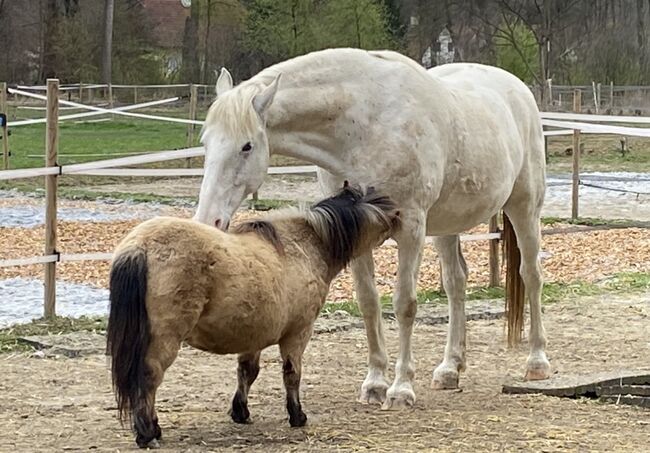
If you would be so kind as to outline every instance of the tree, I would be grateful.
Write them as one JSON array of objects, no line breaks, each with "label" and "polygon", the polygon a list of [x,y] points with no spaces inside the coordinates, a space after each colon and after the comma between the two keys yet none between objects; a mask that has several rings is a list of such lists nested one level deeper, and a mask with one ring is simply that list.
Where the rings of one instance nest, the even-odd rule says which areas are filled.
[{"label": "tree", "polygon": [[321,40],[324,47],[334,47],[351,46],[359,48],[373,49],[392,48],[394,44],[394,40],[391,34],[389,22],[389,14],[384,3],[373,0],[330,0],[325,5],[323,17],[324,17]]},{"label": "tree", "polygon": [[106,84],[110,84],[112,79],[112,42],[113,30],[114,8],[114,0],[105,0],[104,19],[104,34],[102,58],[102,82]]},{"label": "tree", "polygon": [[41,67],[39,79],[43,82],[48,78],[52,78],[56,76],[57,53],[55,49],[56,43],[53,37],[57,36],[58,32],[59,14],[57,0],[47,0],[44,16],[45,29],[41,41]]},{"label": "tree", "polygon": [[246,49],[257,58],[260,68],[272,63],[319,49],[331,47],[392,48],[396,44],[391,35],[387,9],[382,1],[372,0],[277,0],[255,0],[249,2],[243,42]]},{"label": "tree", "polygon": [[182,58],[183,64],[181,73],[183,81],[191,83],[199,80],[200,74],[199,55],[198,51],[199,43],[199,25],[201,12],[200,11],[200,4],[198,0],[193,0],[191,6],[190,16],[186,19],[183,39],[182,54]]}]

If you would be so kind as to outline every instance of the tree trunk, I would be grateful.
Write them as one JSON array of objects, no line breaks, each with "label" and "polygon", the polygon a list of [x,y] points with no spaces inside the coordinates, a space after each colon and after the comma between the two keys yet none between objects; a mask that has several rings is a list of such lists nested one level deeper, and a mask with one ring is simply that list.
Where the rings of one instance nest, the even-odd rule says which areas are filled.
[{"label": "tree trunk", "polygon": [[45,30],[43,34],[42,49],[42,63],[40,80],[43,82],[48,78],[52,78],[56,76],[56,49],[55,47],[57,39],[58,22],[59,16],[56,0],[47,0],[45,15]]},{"label": "tree trunk", "polygon": [[211,39],[210,35],[211,31],[211,16],[212,0],[207,0],[206,7],[206,11],[205,32],[204,37],[203,60],[203,65],[201,77],[201,84],[206,83],[210,76],[209,70],[211,66],[210,43]]},{"label": "tree trunk", "polygon": [[113,28],[114,6],[114,0],[105,0],[104,23],[104,35],[102,59],[102,82],[106,84],[110,84],[112,79],[112,42]]},{"label": "tree trunk", "polygon": [[198,59],[199,36],[200,2],[197,0],[191,2],[191,10],[190,17],[186,18],[183,41],[182,62],[182,77],[185,83],[195,83],[199,81],[200,77],[200,67]]}]

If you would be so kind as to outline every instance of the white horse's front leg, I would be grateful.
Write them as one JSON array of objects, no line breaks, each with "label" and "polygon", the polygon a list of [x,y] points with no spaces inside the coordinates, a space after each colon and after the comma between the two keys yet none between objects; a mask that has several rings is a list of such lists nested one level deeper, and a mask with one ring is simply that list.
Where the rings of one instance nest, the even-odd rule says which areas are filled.
[{"label": "white horse's front leg", "polygon": [[432,386],[435,389],[454,389],[458,387],[459,379],[459,373],[465,369],[466,337],[465,295],[467,276],[467,267],[460,246],[459,235],[437,237],[435,243],[441,262],[444,287],[448,298],[449,319],[447,340],[443,362],[434,370]]},{"label": "white horse's front leg", "polygon": [[411,354],[411,343],[412,331],[417,309],[417,282],[425,236],[424,218],[414,222],[403,222],[401,232],[397,238],[398,246],[398,276],[393,297],[393,304],[399,326],[399,355],[396,364],[395,380],[388,390],[383,409],[400,409],[413,406],[416,398],[413,388],[415,369]]},{"label": "white horse's front leg", "polygon": [[387,366],[387,357],[383,329],[383,324],[378,294],[374,279],[374,264],[371,252],[356,259],[351,263],[351,267],[357,298],[364,320],[367,335],[368,347],[368,373],[361,387],[360,402],[380,404],[385,401],[388,384],[385,378]]}]

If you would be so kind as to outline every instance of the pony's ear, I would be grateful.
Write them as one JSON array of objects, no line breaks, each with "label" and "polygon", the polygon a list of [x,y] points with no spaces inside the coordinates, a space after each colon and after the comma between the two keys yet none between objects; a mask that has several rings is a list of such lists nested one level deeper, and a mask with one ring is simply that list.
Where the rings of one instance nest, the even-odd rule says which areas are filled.
[{"label": "pony's ear", "polygon": [[228,91],[233,88],[233,81],[231,75],[226,68],[222,68],[217,80],[215,89],[216,91],[217,97],[221,96]]},{"label": "pony's ear", "polygon": [[279,83],[281,76],[280,72],[276,77],[272,83],[265,88],[259,93],[253,97],[252,102],[255,110],[261,118],[264,118],[266,113],[272,102],[277,91]]}]

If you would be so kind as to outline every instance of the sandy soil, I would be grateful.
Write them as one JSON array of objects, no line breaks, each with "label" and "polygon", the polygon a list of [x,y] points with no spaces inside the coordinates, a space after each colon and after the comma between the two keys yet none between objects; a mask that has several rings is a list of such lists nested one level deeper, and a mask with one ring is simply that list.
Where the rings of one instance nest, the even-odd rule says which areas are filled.
[{"label": "sandy soil", "polygon": [[[303,406],[310,419],[306,428],[290,429],[284,413],[279,361],[274,347],[264,353],[262,372],[251,393],[252,425],[234,425],[226,414],[234,385],[234,358],[213,356],[185,348],[167,374],[159,395],[159,413],[164,439],[162,451],[417,451],[433,449],[440,451],[555,451],[569,449],[583,451],[642,451],[650,446],[650,411],[645,409],[542,396],[513,396],[501,394],[501,384],[507,379],[521,377],[526,349],[507,350],[503,342],[503,321],[477,321],[468,323],[468,369],[461,379],[462,392],[436,392],[429,389],[431,370],[442,355],[446,326],[416,326],[413,344],[418,367],[416,390],[419,398],[414,409],[399,413],[383,411],[354,401],[365,372],[365,336],[362,329],[314,336],[306,354],[302,391]],[[77,359],[45,359],[22,355],[0,355],[2,409],[0,413],[0,451],[62,451],[71,450],[124,451],[134,448],[133,436],[116,421],[106,360],[100,353]],[[647,334],[650,321],[650,293],[642,295],[579,299],[546,307],[545,319],[549,338],[549,356],[556,371],[563,374],[650,367],[650,341]],[[397,347],[395,325],[390,323],[387,333],[389,349],[394,360]]]}]

